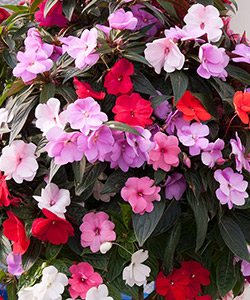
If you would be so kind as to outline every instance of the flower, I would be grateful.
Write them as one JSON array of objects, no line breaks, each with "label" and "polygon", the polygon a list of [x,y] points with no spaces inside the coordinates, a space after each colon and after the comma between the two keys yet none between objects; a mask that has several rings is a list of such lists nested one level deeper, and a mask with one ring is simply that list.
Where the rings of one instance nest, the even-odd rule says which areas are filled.
[{"label": "flower", "polygon": [[182,111],[177,110],[175,111],[173,113],[173,111],[169,113],[166,120],[165,121],[164,128],[166,132],[170,135],[174,135],[176,132],[176,130],[180,129],[184,126],[186,126],[190,124],[190,122],[184,120]]},{"label": "flower", "polygon": [[7,259],[8,268],[8,272],[13,275],[18,276],[22,274],[24,270],[23,269],[21,266],[22,263],[21,254],[19,253],[15,255],[12,251],[11,253],[8,254]]},{"label": "flower", "polygon": [[112,247],[112,243],[110,242],[103,242],[100,246],[100,251],[102,254],[106,254]]},{"label": "flower", "polygon": [[60,102],[58,99],[54,98],[50,98],[47,102],[48,103],[40,104],[36,107],[35,114],[36,119],[37,117],[36,123],[36,127],[38,127],[42,132],[46,134],[51,128],[55,126],[59,127],[63,129],[65,127],[66,121],[66,111],[64,111],[59,114],[60,106]]},{"label": "flower", "polygon": [[65,132],[60,128],[56,126],[50,129],[46,134],[46,136],[49,142],[46,146],[45,148],[48,153],[49,156],[54,158],[54,160],[55,164],[64,165],[68,163],[68,162],[79,161],[83,158],[83,154],[79,149],[78,139],[81,134],[78,132]]},{"label": "flower", "polygon": [[180,142],[184,145],[189,147],[189,152],[191,156],[199,155],[201,150],[205,149],[208,145],[209,143],[208,139],[204,138],[205,135],[206,137],[209,133],[209,127],[200,123],[192,123],[191,125],[182,127],[182,128],[177,130],[177,135],[179,139]]},{"label": "flower", "polygon": [[5,174],[7,180],[12,178],[18,183],[22,183],[23,180],[32,181],[36,174],[38,168],[38,164],[34,155],[36,148],[35,144],[31,143],[27,144],[21,140],[16,140],[11,143],[13,144],[3,147],[2,154],[0,158],[0,170],[4,171],[4,176]]},{"label": "flower", "polygon": [[232,209],[233,205],[234,204],[240,206],[244,205],[245,201],[245,197],[246,199],[248,197],[248,193],[246,191],[248,184],[248,182],[243,180],[243,176],[237,173],[233,172],[232,168],[229,167],[223,170],[216,170],[214,174],[214,176],[215,180],[219,182],[220,186],[216,191],[216,195],[217,197],[220,201],[222,205],[227,204],[228,204],[229,209]]},{"label": "flower", "polygon": [[193,4],[188,10],[188,14],[184,18],[184,22],[187,24],[182,28],[187,31],[191,31],[195,33],[196,37],[202,36],[207,33],[208,42],[217,42],[221,38],[222,32],[221,28],[223,27],[223,22],[221,18],[220,19],[220,14],[218,10],[214,6],[210,5],[204,6],[201,4]]},{"label": "flower", "polygon": [[178,139],[174,136],[168,136],[161,132],[157,132],[154,136],[155,147],[149,153],[149,159],[148,164],[153,164],[153,169],[156,170],[159,168],[164,169],[167,173],[171,168],[172,166],[177,167],[179,164],[178,154],[181,152],[180,148],[178,146]]},{"label": "flower", "polygon": [[201,64],[197,69],[197,73],[202,77],[208,79],[212,76],[215,77],[219,77],[223,79],[224,81],[227,76],[227,73],[225,69],[229,62],[229,56],[225,53],[225,49],[223,48],[218,48],[215,46],[208,43],[207,43],[200,46],[199,51],[199,57]]},{"label": "flower", "polygon": [[47,209],[56,215],[60,218],[65,218],[64,214],[66,211],[66,206],[70,205],[70,194],[68,190],[64,189],[59,189],[57,185],[53,183],[49,183],[45,188],[42,188],[41,192],[41,196],[33,196],[33,197],[37,202],[38,200],[38,207],[41,209],[45,208]]},{"label": "flower", "polygon": [[177,68],[177,70],[181,70],[183,66],[185,61],[185,57],[181,52],[178,47],[174,42],[172,39],[166,38],[161,38],[163,39],[158,39],[153,41],[152,43],[148,43],[146,44],[146,48],[144,52],[145,54],[145,59],[154,67],[156,74],[160,74],[162,67],[164,67],[164,70],[169,73],[174,72]]},{"label": "flower", "polygon": [[165,120],[166,119],[168,114],[172,111],[172,107],[170,103],[169,103],[167,99],[166,101],[163,102],[155,108],[154,109],[154,115],[161,119]]},{"label": "flower", "polygon": [[112,112],[116,114],[114,120],[120,122],[127,124],[131,126],[140,126],[144,128],[146,124],[147,125],[153,124],[152,123],[152,119],[151,121],[150,117],[153,111],[153,109],[151,106],[151,102],[144,99],[138,94],[137,93],[133,93],[129,96],[127,95],[123,95],[117,98],[116,103],[112,110]]},{"label": "flower", "polygon": [[232,139],[230,139],[230,143],[232,148],[232,154],[234,154],[235,158],[236,166],[236,170],[241,173],[242,172],[242,168],[244,168],[249,171],[250,171],[250,165],[248,157],[246,159],[245,154],[245,148],[242,144],[237,132],[235,132],[236,138],[236,140]]},{"label": "flower", "polygon": [[72,274],[72,278],[69,279],[68,282],[71,286],[69,288],[69,292],[72,298],[76,299],[79,295],[81,299],[85,299],[88,291],[89,290],[93,287],[98,287],[103,281],[101,277],[98,273],[94,271],[93,267],[89,264],[85,262],[82,262],[77,265],[72,265],[69,269]]},{"label": "flower", "polygon": [[2,8],[0,8],[0,24],[10,16],[9,12]]},{"label": "flower", "polygon": [[89,97],[88,97],[84,99],[79,99],[77,100],[73,103],[69,105],[67,109],[68,117],[68,121],[73,129],[80,129],[81,132],[87,136],[90,131],[91,130],[97,130],[100,126],[101,128],[102,123],[108,120],[108,118],[106,114],[102,112],[101,111],[100,106],[93,98]]},{"label": "flower", "polygon": [[134,286],[135,284],[138,286],[142,286],[145,282],[146,284],[146,278],[150,275],[151,269],[147,266],[143,264],[142,263],[148,259],[148,251],[146,250],[140,249],[133,254],[131,258],[131,264],[123,269],[122,277],[130,287]]},{"label": "flower", "polygon": [[45,208],[41,209],[43,213],[47,218],[48,219],[40,218],[35,219],[32,225],[32,232],[33,236],[43,241],[48,241],[53,244],[58,245],[62,243],[64,244],[67,243],[69,235],[70,236],[74,236],[74,230],[71,224],[66,220],[62,218],[60,218],[56,215]]},{"label": "flower", "polygon": [[30,239],[27,239],[25,228],[22,222],[13,212],[7,210],[7,214],[9,218],[3,224],[3,229],[4,227],[3,233],[8,239],[14,242],[13,247],[13,252],[16,256],[19,252],[21,255],[26,252],[28,248],[30,243]]},{"label": "flower", "polygon": [[132,12],[131,11],[125,12],[123,8],[120,8],[111,14],[108,18],[109,23],[110,27],[115,29],[124,30],[122,29],[134,30],[137,24],[137,18],[134,17]]},{"label": "flower", "polygon": [[115,240],[116,238],[116,234],[113,230],[115,226],[114,223],[109,220],[109,216],[105,213],[103,212],[100,212],[96,213],[89,213],[84,216],[82,220],[83,222],[80,227],[81,233],[82,231],[81,238],[81,243],[82,247],[86,247],[90,246],[91,251],[95,253],[96,252],[100,250],[100,245],[104,242],[110,242]]},{"label": "flower", "polygon": [[131,177],[126,180],[125,186],[121,190],[121,196],[124,201],[128,202],[132,207],[133,212],[142,215],[146,212],[150,213],[154,208],[152,201],[161,201],[161,196],[159,195],[160,187],[154,186],[154,180],[150,179],[150,178],[146,176],[141,178]]},{"label": "flower", "polygon": [[67,26],[66,25],[68,21],[63,15],[62,13],[63,11],[62,6],[62,2],[59,1],[55,3],[49,11],[46,16],[45,18],[44,15],[44,11],[47,0],[45,0],[39,5],[39,9],[34,15],[36,20],[39,24],[39,26],[50,27],[54,26],[55,25],[61,27]]},{"label": "flower", "polygon": [[211,116],[206,110],[201,103],[190,91],[186,91],[176,105],[176,108],[183,113],[183,119],[188,122],[194,119],[198,122],[202,121],[206,121],[211,119]]},{"label": "flower", "polygon": [[103,92],[98,92],[94,91],[90,85],[90,84],[84,82],[80,82],[75,76],[74,78],[74,82],[76,86],[76,92],[79,98],[84,99],[88,97],[92,97],[96,99],[101,100],[105,98],[105,93]]},{"label": "flower", "polygon": [[185,179],[183,175],[179,173],[175,173],[171,176],[168,176],[165,185],[164,183],[165,191],[165,197],[170,200],[173,198],[175,198],[178,202],[182,196],[186,189],[186,183]]},{"label": "flower", "polygon": [[225,144],[223,140],[218,138],[214,143],[209,143],[207,147],[203,149],[203,151],[201,155],[201,159],[203,163],[204,164],[208,166],[209,168],[213,168],[216,163],[218,159],[222,158],[222,154],[221,150],[224,149]]},{"label": "flower", "polygon": [[[233,100],[234,108],[235,106],[235,111],[241,120],[244,124],[248,124],[249,122],[249,117],[248,113],[250,113],[250,93],[248,92],[237,91],[234,96]],[[250,129],[250,125],[249,123],[249,127]]]},{"label": "flower", "polygon": [[88,291],[86,295],[86,300],[115,300],[112,297],[108,296],[108,289],[106,285],[102,284],[97,287],[93,287],[90,289]]},{"label": "flower", "polygon": [[231,52],[240,56],[239,57],[235,57],[231,59],[235,62],[241,62],[250,63],[250,47],[242,43],[237,45],[234,51]]},{"label": "flower", "polygon": [[9,206],[10,204],[10,193],[7,186],[6,179],[5,181],[6,176],[3,176],[1,172],[0,173],[0,207],[3,206]]},{"label": "flower", "polygon": [[31,287],[26,287],[21,289],[18,293],[18,300],[28,300],[26,299],[33,300],[38,300],[34,295],[34,293],[35,285]]},{"label": "flower", "polygon": [[[96,179],[93,189],[93,196],[96,200],[100,200],[104,202],[109,202],[111,197],[115,196],[117,194],[115,193],[111,193],[101,194],[101,192],[103,188],[104,184],[101,181],[97,180]],[[101,180],[106,180],[107,178],[106,174],[103,173],[97,178]]]},{"label": "flower", "polygon": [[110,71],[106,74],[104,82],[104,86],[109,94],[113,94],[115,95],[122,94],[126,94],[130,92],[130,90],[134,87],[129,76],[133,74],[134,70],[133,64],[126,59],[122,58],[117,62],[115,64]]}]

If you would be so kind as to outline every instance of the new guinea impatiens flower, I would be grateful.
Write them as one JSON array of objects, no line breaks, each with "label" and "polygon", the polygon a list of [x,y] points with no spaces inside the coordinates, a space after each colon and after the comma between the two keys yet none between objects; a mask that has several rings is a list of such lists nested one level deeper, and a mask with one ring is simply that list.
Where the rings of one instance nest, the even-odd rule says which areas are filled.
[{"label": "new guinea impatiens flower", "polygon": [[92,212],[85,215],[82,220],[83,222],[81,226],[80,227],[81,233],[82,231],[81,238],[81,243],[82,247],[86,247],[90,246],[91,251],[95,253],[96,252],[100,250],[100,247],[103,242],[110,242],[115,240],[116,238],[116,234],[114,231],[115,224],[109,220],[109,215],[104,212],[100,212],[94,213]]},{"label": "new guinea impatiens flower", "polygon": [[148,258],[148,251],[146,250],[140,249],[132,255],[131,260],[131,264],[123,269],[122,277],[130,287],[133,287],[134,285],[141,286],[146,283],[147,279],[147,277],[149,277],[151,271],[150,267],[147,266],[141,263],[145,262]]},{"label": "new guinea impatiens flower", "polygon": [[84,99],[88,97],[92,97],[98,100],[102,100],[104,99],[106,94],[103,92],[98,92],[92,89],[92,88],[89,83],[84,82],[80,82],[75,76],[73,81],[76,86],[76,92],[78,96],[78,98]]},{"label": "new guinea impatiens flower", "polygon": [[248,113],[250,113],[250,92],[247,92],[237,91],[234,96],[233,100],[234,108],[235,106],[235,111],[241,120],[244,124],[249,124],[249,129],[250,127],[249,121],[249,117]]},{"label": "new guinea impatiens flower", "polygon": [[232,148],[232,155],[233,153],[235,157],[236,169],[237,171],[241,173],[243,168],[249,171],[250,173],[250,159],[248,155],[246,157],[245,152],[245,148],[242,144],[241,140],[238,135],[238,132],[235,132],[236,137],[236,141],[235,139],[230,139],[230,143]]},{"label": "new guinea impatiens flower", "polygon": [[125,186],[121,190],[121,195],[124,201],[128,202],[131,206],[134,213],[138,213],[142,215],[146,212],[150,213],[154,208],[153,201],[161,201],[161,196],[159,195],[160,189],[161,191],[160,187],[154,186],[154,180],[150,179],[149,177],[145,176],[146,177],[139,178],[135,177],[131,177],[126,181]]},{"label": "new guinea impatiens flower", "polygon": [[172,73],[176,70],[181,70],[183,67],[185,60],[185,56],[183,55],[178,47],[172,39],[167,38],[163,38],[155,40],[151,43],[146,43],[146,48],[144,52],[145,56],[145,58],[154,68],[156,73],[160,75],[163,66],[164,70],[168,73]]},{"label": "new guinea impatiens flower", "polygon": [[234,51],[231,52],[240,56],[239,57],[235,57],[231,59],[235,62],[241,62],[250,63],[250,47],[242,43],[237,45]]},{"label": "new guinea impatiens flower", "polygon": [[221,139],[218,138],[215,142],[211,143],[209,143],[207,147],[203,149],[201,156],[201,160],[203,164],[207,165],[209,168],[213,168],[215,165],[218,159],[222,158],[222,154],[221,150],[223,150],[225,146],[225,142]]},{"label": "new guinea impatiens flower", "polygon": [[22,264],[22,260],[21,255],[20,253],[16,254],[15,254],[12,252],[8,254],[6,261],[8,265],[8,272],[13,275],[18,276],[20,276],[24,271],[21,265]]},{"label": "new guinea impatiens flower", "polygon": [[244,179],[243,175],[234,172],[232,168],[228,167],[226,169],[222,170],[216,170],[214,174],[214,177],[217,182],[219,182],[220,186],[216,191],[216,195],[222,205],[227,204],[228,204],[229,209],[232,209],[233,205],[241,206],[245,204],[245,200],[248,196],[248,194],[246,190],[248,186],[248,182],[243,180]]},{"label": "new guinea impatiens flower", "polygon": [[21,183],[25,180],[28,181],[32,181],[34,178],[38,169],[38,164],[36,160],[35,153],[36,148],[35,144],[31,143],[27,144],[21,140],[15,140],[9,145],[5,146],[2,150],[2,154],[0,158],[0,170],[4,172],[4,176],[5,174],[7,180],[13,178],[16,183]]},{"label": "new guinea impatiens flower", "polygon": [[111,28],[115,29],[124,30],[122,29],[134,30],[136,26],[138,21],[137,18],[134,17],[132,12],[131,11],[125,12],[125,11],[122,7],[111,14],[108,18],[109,24]]},{"label": "new guinea impatiens flower", "polygon": [[108,296],[109,291],[108,290],[107,286],[103,284],[102,284],[97,287],[93,287],[90,289],[88,291],[86,295],[86,300],[115,300],[112,297]]}]

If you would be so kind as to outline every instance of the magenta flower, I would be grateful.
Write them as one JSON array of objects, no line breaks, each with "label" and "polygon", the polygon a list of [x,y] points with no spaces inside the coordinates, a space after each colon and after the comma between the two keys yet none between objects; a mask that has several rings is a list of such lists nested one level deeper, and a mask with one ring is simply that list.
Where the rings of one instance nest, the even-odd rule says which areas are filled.
[{"label": "magenta flower", "polygon": [[67,114],[68,121],[73,129],[80,129],[80,130],[84,135],[88,135],[91,129],[92,130],[97,130],[100,126],[101,128],[102,123],[108,120],[108,118],[106,114],[102,112],[101,111],[100,106],[93,98],[89,97],[88,97],[84,99],[79,99],[73,103],[68,106],[67,111],[68,116]]},{"label": "magenta flower", "polygon": [[114,231],[115,224],[109,220],[109,216],[104,212],[102,212],[94,213],[92,212],[85,215],[82,220],[83,222],[81,226],[80,227],[81,233],[82,231],[81,238],[81,243],[82,247],[86,247],[90,246],[91,251],[95,253],[96,252],[100,250],[100,245],[105,242],[108,242],[115,241],[116,237],[116,233]]},{"label": "magenta flower", "polygon": [[78,296],[82,299],[85,299],[88,291],[90,289],[93,287],[98,287],[101,283],[102,285],[103,281],[101,277],[98,273],[94,271],[93,267],[89,264],[85,262],[82,262],[77,265],[72,265],[69,269],[72,274],[72,279],[71,277],[68,281],[71,286],[69,288],[69,292],[72,298],[76,299]]},{"label": "magenta flower", "polygon": [[141,178],[131,177],[126,181],[125,185],[126,186],[122,188],[121,193],[122,198],[130,204],[134,213],[138,213],[142,215],[146,212],[150,213],[154,208],[152,201],[161,201],[161,196],[159,195],[160,187],[154,186],[154,180],[150,179],[150,178],[146,176]]},{"label": "magenta flower", "polygon": [[237,171],[241,173],[242,172],[242,168],[244,168],[249,171],[250,171],[250,167],[249,158],[247,157],[245,157],[245,148],[242,144],[237,132],[235,133],[236,137],[236,140],[232,139],[230,139],[230,143],[232,148],[232,155],[233,153],[235,157],[236,169]]},{"label": "magenta flower", "polygon": [[125,12],[125,10],[121,8],[120,8],[110,15],[108,19],[110,27],[115,29],[124,30],[122,29],[134,30],[136,27],[138,20],[137,22],[137,18],[134,17],[132,12],[131,11]]},{"label": "magenta flower", "polygon": [[175,198],[178,202],[182,196],[186,189],[186,181],[183,175],[179,173],[175,173],[171,176],[168,176],[165,185],[164,183],[165,191],[165,197],[170,200],[173,198]]},{"label": "magenta flower", "polygon": [[231,52],[238,55],[241,57],[237,57],[231,59],[235,62],[243,62],[250,63],[250,47],[244,44],[237,44],[235,50]]},{"label": "magenta flower", "polygon": [[36,148],[35,144],[31,143],[27,144],[21,140],[14,140],[10,145],[6,146],[2,149],[2,154],[0,158],[0,171],[4,171],[4,175],[7,175],[6,179],[9,179],[13,178],[17,183],[22,183],[23,180],[32,181],[36,174],[38,168],[38,164],[35,157],[35,152]]},{"label": "magenta flower", "polygon": [[49,142],[46,146],[46,152],[47,150],[49,156],[54,158],[54,160],[55,164],[62,165],[75,161],[79,161],[83,158],[83,153],[79,150],[79,146],[78,139],[81,134],[78,132],[73,132],[69,133],[65,132],[60,128],[56,126],[50,129],[46,134],[46,136]]},{"label": "magenta flower", "polygon": [[220,13],[214,6],[210,5],[204,6],[201,4],[194,4],[189,8],[188,13],[184,18],[184,22],[187,24],[183,28],[184,30],[194,32],[197,38],[207,34],[208,41],[215,42],[219,41],[222,34],[223,21],[220,17]]},{"label": "magenta flower", "polygon": [[223,170],[216,170],[214,174],[214,176],[215,180],[219,182],[220,186],[216,191],[216,195],[217,197],[220,201],[222,205],[227,204],[228,204],[229,209],[232,209],[234,203],[236,205],[241,206],[245,204],[245,200],[248,196],[248,194],[246,190],[248,186],[248,182],[243,180],[243,176],[241,174],[235,173],[233,172],[232,168],[229,167]]},{"label": "magenta flower", "polygon": [[182,144],[189,147],[189,152],[191,156],[199,155],[201,150],[205,149],[208,145],[209,143],[208,139],[204,138],[205,135],[206,137],[209,133],[209,127],[206,125],[201,124],[196,122],[197,123],[192,123],[191,125],[182,127],[182,128],[177,130],[177,135],[179,139]]},{"label": "magenta flower", "polygon": [[154,149],[149,152],[149,160],[148,164],[153,164],[153,169],[156,170],[159,168],[164,169],[167,173],[171,168],[172,166],[177,167],[179,164],[179,160],[178,155],[181,151],[179,147],[178,146],[178,139],[174,136],[168,136],[161,132],[159,132],[154,135],[154,139],[155,145]]},{"label": "magenta flower", "polygon": [[161,119],[165,120],[168,117],[166,116],[172,112],[172,107],[170,103],[169,103],[167,99],[166,101],[163,102],[155,108],[154,109],[154,115]]},{"label": "magenta flower", "polygon": [[21,255],[19,252],[16,256],[12,251],[7,257],[8,271],[11,274],[16,276],[20,276],[23,272],[24,271],[22,267],[21,268],[22,260]]},{"label": "magenta flower", "polygon": [[169,73],[173,72],[177,69],[178,70],[182,69],[183,66],[185,61],[185,57],[181,52],[178,47],[174,42],[173,40],[166,38],[161,38],[163,39],[158,39],[153,41],[152,43],[148,43],[146,44],[146,48],[144,52],[145,54],[145,59],[154,67],[156,74],[160,74],[162,67],[163,67],[165,71]]},{"label": "magenta flower", "polygon": [[224,81],[227,76],[227,73],[225,69],[229,62],[229,56],[226,55],[225,50],[224,48],[217,48],[217,47],[207,43],[203,45],[202,45],[199,50],[199,57],[201,64],[197,69],[197,73],[202,77],[208,79],[212,76],[222,78]]},{"label": "magenta flower", "polygon": [[201,159],[203,163],[204,164],[210,168],[213,168],[216,163],[217,160],[221,158],[222,158],[222,154],[221,150],[224,148],[225,144],[223,140],[219,139],[218,139],[213,143],[209,143],[208,146],[204,149],[201,155]]}]

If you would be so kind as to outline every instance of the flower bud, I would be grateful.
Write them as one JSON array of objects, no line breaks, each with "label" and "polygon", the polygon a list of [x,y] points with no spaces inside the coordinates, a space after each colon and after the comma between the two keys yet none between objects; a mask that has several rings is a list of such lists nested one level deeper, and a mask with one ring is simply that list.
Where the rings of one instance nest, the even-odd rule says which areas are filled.
[{"label": "flower bud", "polygon": [[112,243],[110,242],[103,242],[100,246],[100,251],[102,254],[106,254],[111,248],[112,247]]}]

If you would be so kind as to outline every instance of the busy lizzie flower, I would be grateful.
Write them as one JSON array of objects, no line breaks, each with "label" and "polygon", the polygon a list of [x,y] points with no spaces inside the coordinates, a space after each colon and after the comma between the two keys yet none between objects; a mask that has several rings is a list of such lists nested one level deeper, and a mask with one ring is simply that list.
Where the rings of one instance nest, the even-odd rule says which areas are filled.
[{"label": "busy lizzie flower", "polygon": [[161,119],[165,120],[166,119],[168,114],[172,111],[172,107],[170,103],[169,104],[168,100],[166,100],[163,102],[155,108],[154,109],[154,115]]},{"label": "busy lizzie flower", "polygon": [[90,289],[88,291],[86,295],[86,300],[115,300],[112,297],[108,296],[108,289],[106,285],[102,284],[97,287],[93,287]]},{"label": "busy lizzie flower", "polygon": [[[33,300],[38,300],[37,297],[35,297],[34,293],[35,285],[31,287],[23,287],[18,293],[18,300],[28,300],[26,299]],[[0,299],[2,300],[1,297]]]},{"label": "busy lizzie flower", "polygon": [[6,10],[2,8],[0,8],[0,24],[10,16],[10,13]]},{"label": "busy lizzie flower", "polygon": [[166,120],[165,121],[164,128],[166,132],[170,135],[174,135],[178,129],[180,129],[184,126],[186,126],[190,124],[191,123],[185,120],[184,119],[183,114],[181,111],[177,110],[175,111],[171,111],[168,115]]},{"label": "busy lizzie flower", "polygon": [[100,246],[100,251],[102,254],[106,254],[112,247],[112,243],[110,242],[103,242]]},{"label": "busy lizzie flower", "polygon": [[74,82],[76,86],[76,92],[78,96],[78,98],[84,99],[88,97],[92,97],[96,99],[101,100],[105,98],[105,94],[104,92],[100,92],[94,91],[90,85],[90,84],[84,82],[80,82],[75,76],[74,78]]},{"label": "busy lizzie flower", "polygon": [[175,173],[172,175],[167,177],[167,179],[164,185],[165,189],[165,197],[170,200],[173,198],[175,198],[178,202],[182,196],[186,189],[186,182],[184,176],[180,173]]},{"label": "busy lizzie flower", "polygon": [[134,17],[132,12],[131,11],[125,12],[125,11],[122,7],[111,14],[108,19],[110,27],[114,29],[124,30],[122,29],[134,30],[136,26],[138,21],[137,18]]},{"label": "busy lizzie flower", "polygon": [[23,269],[21,266],[22,262],[21,255],[20,253],[16,254],[15,255],[12,251],[11,253],[9,253],[7,257],[8,271],[11,274],[18,276],[22,274],[24,270]]},{"label": "busy lizzie flower", "polygon": [[231,59],[235,62],[241,62],[250,63],[250,47],[242,43],[237,45],[234,51],[231,52],[240,56],[239,57],[235,57]]},{"label": "busy lizzie flower", "polygon": [[[250,92],[247,92],[237,91],[234,96],[233,100],[234,108],[235,106],[235,111],[241,120],[244,124],[248,124],[249,122],[249,117],[248,113],[250,113]],[[249,126],[250,128],[250,123]]]},{"label": "busy lizzie flower", "polygon": [[6,176],[3,176],[1,172],[0,173],[0,207],[3,206],[9,206],[10,202],[10,193],[7,186],[6,179],[5,181]]},{"label": "busy lizzie flower", "polygon": [[218,139],[213,143],[209,143],[207,147],[203,149],[201,156],[201,161],[202,159],[203,164],[207,165],[209,168],[213,168],[216,163],[217,160],[221,158],[222,158],[222,154],[221,150],[224,149],[225,144],[223,140],[222,139]]},{"label": "busy lizzie flower", "polygon": [[236,170],[241,173],[243,168],[249,171],[250,171],[250,161],[247,156],[246,158],[245,155],[245,148],[242,144],[241,140],[238,135],[238,132],[235,133],[236,137],[236,141],[235,139],[230,139],[230,143],[232,148],[232,154],[234,154],[235,158],[236,166]]}]

